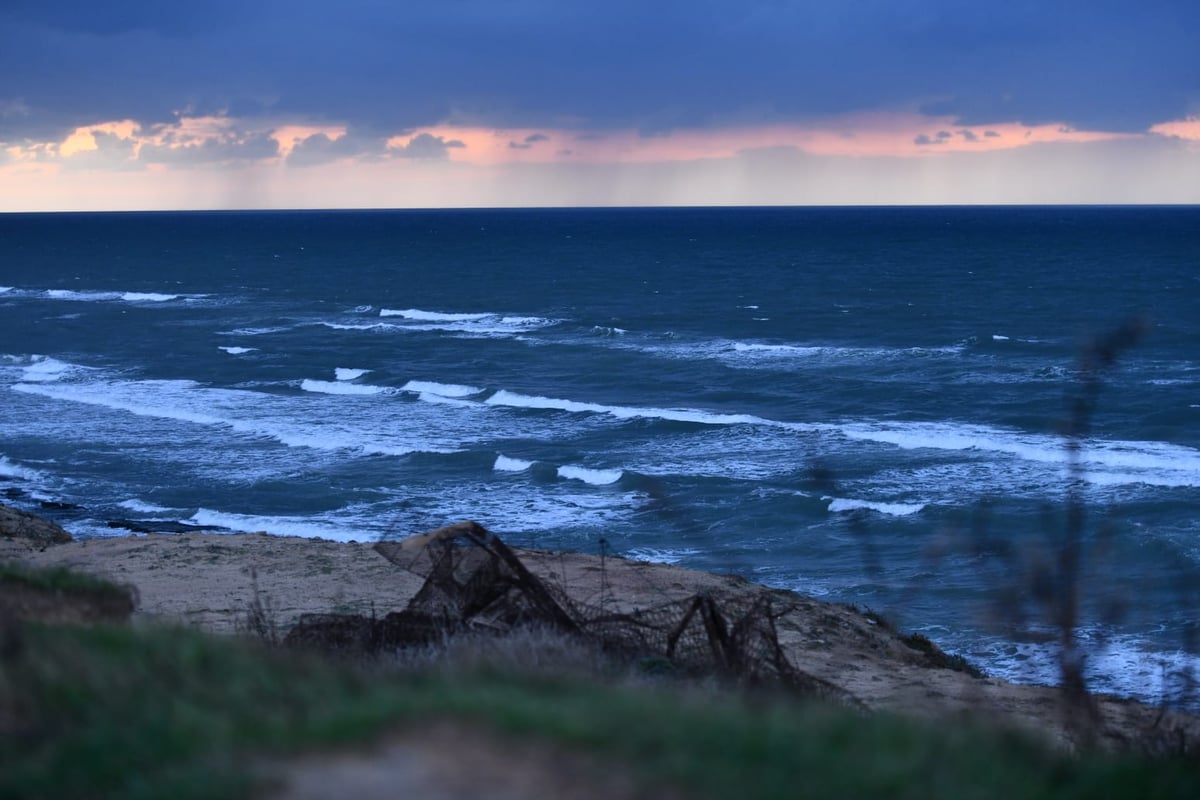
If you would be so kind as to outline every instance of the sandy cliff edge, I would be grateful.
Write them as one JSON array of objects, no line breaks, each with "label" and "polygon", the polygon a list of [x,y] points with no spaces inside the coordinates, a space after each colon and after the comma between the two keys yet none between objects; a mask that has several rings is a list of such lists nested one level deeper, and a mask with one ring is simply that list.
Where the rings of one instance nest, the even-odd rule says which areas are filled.
[{"label": "sandy cliff edge", "polygon": [[[338,612],[382,615],[404,607],[422,584],[422,579],[387,562],[366,543],[343,543],[265,534],[190,533],[147,535],[84,540],[40,548],[13,538],[0,540],[0,560],[16,560],[39,566],[65,566],[136,587],[138,600],[135,623],[185,624],[220,633],[234,633],[244,622],[256,593],[280,628],[286,631],[303,613]],[[928,657],[885,626],[854,609],[789,594],[792,609],[777,622],[780,639],[795,667],[844,689],[867,708],[929,717],[981,716],[1036,731],[1070,747],[1072,742],[1057,689],[1023,685],[931,666]],[[609,557],[602,568],[609,605],[624,609],[645,608],[705,591],[715,597],[777,592],[739,578]],[[1158,750],[1182,741],[1200,741],[1200,718],[1114,698],[1097,698],[1103,721],[1099,745],[1119,749],[1145,745]],[[599,604],[602,572],[599,556],[519,549],[519,555],[533,573],[566,589],[574,599]]]}]

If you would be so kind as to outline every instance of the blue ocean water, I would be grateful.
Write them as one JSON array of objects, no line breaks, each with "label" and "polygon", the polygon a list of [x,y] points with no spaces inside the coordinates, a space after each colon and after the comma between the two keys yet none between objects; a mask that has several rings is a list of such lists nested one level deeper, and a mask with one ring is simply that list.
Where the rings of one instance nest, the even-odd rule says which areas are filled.
[{"label": "blue ocean water", "polygon": [[[1200,614],[1200,349],[1200,208],[880,208],[876,209],[658,209],[0,215],[0,488],[14,504],[46,508],[79,536],[128,535],[108,522],[179,523],[349,540],[404,535],[472,517],[517,544],[615,553],[718,571],[881,611],[1000,676],[1052,682],[1054,639],[1035,594],[1013,576],[1042,574],[1065,530],[1065,501],[1075,478],[1086,506],[1083,638],[1095,687],[1156,700],[1177,692]],[[1064,428],[1086,343],[1132,318],[1143,321],[1145,337],[1105,371],[1076,473],[1068,472]]]}]

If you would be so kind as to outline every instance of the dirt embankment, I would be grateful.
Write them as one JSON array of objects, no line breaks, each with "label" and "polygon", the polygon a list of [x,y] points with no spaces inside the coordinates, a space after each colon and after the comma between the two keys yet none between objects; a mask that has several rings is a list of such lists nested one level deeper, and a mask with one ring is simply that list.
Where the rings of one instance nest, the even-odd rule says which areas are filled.
[{"label": "dirt embankment", "polygon": [[[1070,747],[1074,739],[1057,689],[1023,686],[940,667],[936,658],[878,621],[853,609],[762,587],[736,577],[697,572],[664,565],[570,553],[516,551],[531,572],[581,603],[624,611],[651,607],[703,593],[718,599],[745,599],[767,593],[789,610],[776,621],[780,641],[795,668],[840,688],[860,707],[931,717],[983,717],[1035,731]],[[369,545],[259,534],[205,534],[191,533],[96,539],[45,546],[15,539],[0,539],[0,560],[16,560],[39,566],[65,566],[136,587],[138,600],[134,624],[157,622],[191,625],[223,634],[244,629],[256,600],[282,634],[304,613],[344,612],[382,615],[405,607],[422,585],[423,579],[388,562]],[[1100,724],[1089,726],[1103,747],[1176,749],[1182,741],[1200,742],[1200,719],[1114,698],[1097,698]]]}]

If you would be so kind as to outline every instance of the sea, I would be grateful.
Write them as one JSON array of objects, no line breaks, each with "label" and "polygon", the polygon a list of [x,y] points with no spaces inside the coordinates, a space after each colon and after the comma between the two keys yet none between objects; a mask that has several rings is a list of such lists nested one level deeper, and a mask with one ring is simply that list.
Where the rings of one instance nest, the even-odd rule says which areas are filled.
[{"label": "sea", "polygon": [[1058,680],[1063,598],[1080,598],[1070,638],[1093,690],[1195,706],[1200,610],[1200,207],[924,207],[916,208],[685,208],[0,214],[0,492],[5,502],[51,516],[81,538],[197,528],[364,541],[414,534],[464,519],[476,520],[514,545],[600,553],[723,573],[874,611],[999,677],[1040,684]]}]

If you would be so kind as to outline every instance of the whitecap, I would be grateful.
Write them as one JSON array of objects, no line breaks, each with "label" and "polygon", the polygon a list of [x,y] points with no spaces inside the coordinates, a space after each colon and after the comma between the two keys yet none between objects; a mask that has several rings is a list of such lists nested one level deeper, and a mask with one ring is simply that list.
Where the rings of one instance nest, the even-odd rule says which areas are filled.
[{"label": "whitecap", "polygon": [[342,368],[335,368],[335,377],[337,381],[351,381],[368,374],[371,370],[364,369]]},{"label": "whitecap", "polygon": [[121,295],[121,299],[128,302],[165,302],[178,299],[181,295],[141,292],[126,292]]},{"label": "whitecap", "polygon": [[273,327],[252,327],[235,329],[227,331],[220,331],[217,335],[255,336],[285,331],[288,327],[278,326]]},{"label": "whitecap", "polygon": [[[269,438],[289,447],[305,447],[329,452],[342,450],[366,454],[402,456],[414,453],[458,453],[456,440],[461,431],[445,431],[425,419],[417,426],[388,424],[395,417],[387,413],[387,404],[374,403],[360,410],[372,416],[350,415],[345,418],[329,414],[329,406],[301,395],[292,397],[246,390],[203,387],[191,381],[146,380],[142,381],[95,380],[79,384],[60,382],[14,384],[11,390],[60,400],[107,408],[140,416],[229,429],[239,435]],[[352,391],[357,384],[313,382]],[[373,387],[391,393],[391,389]]]},{"label": "whitecap", "polygon": [[45,295],[48,299],[81,302],[85,302],[108,301],[115,300],[120,297],[119,293],[105,292],[65,290],[61,289],[51,289],[45,291]]},{"label": "whitecap", "polygon": [[28,382],[47,382],[58,381],[76,367],[72,365],[47,356],[33,356],[33,362],[24,368],[21,380]]},{"label": "whitecap", "polygon": [[576,413],[596,413],[607,414],[623,420],[639,418],[646,418],[714,425],[750,424],[794,428],[806,427],[793,424],[775,422],[751,415],[717,413],[691,409],[669,409],[649,407],[636,407],[618,406],[526,395],[500,389],[484,401],[488,405],[533,409],[558,410]]},{"label": "whitecap", "polygon": [[255,348],[232,346],[220,346],[217,348],[231,355],[240,355],[259,350]]},{"label": "whitecap", "polygon": [[395,326],[401,331],[447,331],[475,335],[513,335],[554,325],[557,321],[541,317],[506,315],[495,313],[448,313],[408,309],[403,310],[381,309],[380,316],[405,319],[406,324]]},{"label": "whitecap", "polygon": [[382,394],[387,391],[386,387],[348,383],[340,381],[335,382],[307,379],[301,381],[300,388],[305,391],[317,393],[336,395],[352,395],[361,396]]},{"label": "whitecap", "polygon": [[874,511],[891,516],[906,516],[918,513],[925,508],[926,504],[922,503],[907,504],[903,503],[887,503],[845,498],[824,497],[821,499],[831,501],[828,510],[832,513],[845,512],[863,509]]},{"label": "whitecap", "polygon": [[23,466],[12,461],[6,456],[0,455],[0,476],[11,478],[16,478],[33,481],[41,478],[42,474],[36,470]]},{"label": "whitecap", "polygon": [[623,471],[619,469],[592,469],[574,466],[564,465],[557,468],[557,475],[565,479],[578,480],[593,485],[608,485],[616,482],[623,476]]},{"label": "whitecap", "polygon": [[131,498],[117,503],[121,507],[138,513],[151,514],[160,514],[172,512],[173,509],[168,508],[148,503],[136,498]]},{"label": "whitecap", "polygon": [[397,316],[407,319],[423,321],[452,322],[474,321],[484,319],[492,315],[488,313],[449,313],[426,311],[418,309],[410,309],[398,310],[381,308],[379,316],[384,317],[392,317]]},{"label": "whitecap", "polygon": [[116,301],[132,303],[161,303],[176,300],[186,296],[188,299],[204,297],[204,295],[183,295],[176,293],[171,294],[152,292],[50,289],[44,291],[44,296],[50,299],[78,302],[111,302]]},{"label": "whitecap", "polygon": [[225,528],[240,532],[263,532],[284,536],[330,539],[336,541],[367,541],[373,539],[374,535],[352,528],[318,523],[307,517],[271,516],[259,516],[217,511],[201,508],[186,521],[200,526]]},{"label": "whitecap", "polygon": [[336,330],[354,330],[359,331],[380,329],[389,330],[398,330],[398,326],[386,323],[377,323],[355,324],[326,322],[324,321],[316,324]]},{"label": "whitecap", "polygon": [[[1036,463],[1067,465],[1066,441],[1060,437],[961,423],[913,423],[858,423],[843,425],[840,430],[847,438],[889,444],[905,449],[998,452]],[[1080,443],[1080,464],[1084,477],[1102,485],[1115,485],[1120,483],[1171,486],[1200,486],[1200,450],[1180,445],[1142,441],[1109,441],[1093,439]]]},{"label": "whitecap", "polygon": [[733,346],[733,352],[753,354],[765,354],[795,356],[815,356],[831,352],[830,348],[815,346],[781,345],[735,342]]},{"label": "whitecap", "polygon": [[534,462],[525,460],[507,457],[503,455],[498,455],[494,464],[493,469],[499,472],[521,472],[526,470],[532,466]]},{"label": "whitecap", "polygon": [[406,383],[400,390],[403,391],[430,394],[451,398],[460,398],[482,393],[483,389],[474,386],[413,380]]}]

